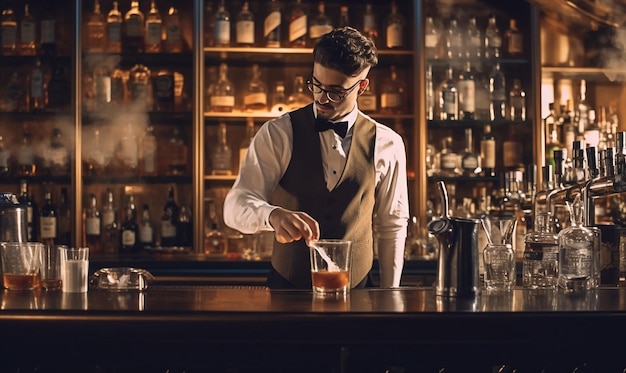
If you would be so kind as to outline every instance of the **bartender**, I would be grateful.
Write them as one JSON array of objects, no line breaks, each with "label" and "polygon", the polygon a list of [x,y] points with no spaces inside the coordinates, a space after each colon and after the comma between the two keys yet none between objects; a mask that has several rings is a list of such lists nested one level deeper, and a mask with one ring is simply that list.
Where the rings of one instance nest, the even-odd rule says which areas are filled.
[{"label": "bartender", "polygon": [[[379,63],[374,42],[350,26],[330,31],[318,41],[313,50],[313,69],[307,81],[307,87],[313,94],[314,102],[264,123],[254,138],[241,165],[239,176],[225,199],[224,220],[229,227],[248,234],[270,230],[276,233],[267,285],[272,289],[311,289],[311,280],[308,242],[319,238],[351,240],[353,249],[352,288],[372,286],[370,275],[374,257],[378,256],[380,271],[380,284],[382,288],[399,287],[401,278],[408,215],[408,192],[406,174],[406,155],[402,138],[396,132],[359,111],[356,98],[365,91],[369,83],[368,72]],[[378,250],[374,251],[375,236]]]}]

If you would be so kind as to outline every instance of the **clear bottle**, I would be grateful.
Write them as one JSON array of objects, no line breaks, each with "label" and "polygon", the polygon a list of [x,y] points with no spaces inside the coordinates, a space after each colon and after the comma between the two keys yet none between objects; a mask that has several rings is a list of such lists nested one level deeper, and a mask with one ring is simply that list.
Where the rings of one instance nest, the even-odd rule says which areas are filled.
[{"label": "clear bottle", "polygon": [[485,51],[485,58],[493,59],[501,57],[502,40],[502,36],[498,27],[495,15],[492,15],[488,21],[488,25],[485,31],[485,41],[484,45]]},{"label": "clear bottle", "polygon": [[247,118],[246,129],[246,135],[239,148],[239,166],[238,170],[241,172],[242,165],[247,153],[248,149],[251,144],[256,132],[253,118]]},{"label": "clear bottle", "polygon": [[210,97],[211,105],[211,110],[217,112],[232,112],[235,105],[235,87],[228,78],[228,66],[223,62],[219,67],[219,78],[215,87],[215,93]]},{"label": "clear bottle", "polygon": [[294,80],[293,89],[292,94],[289,95],[287,99],[287,104],[288,108],[292,110],[305,106],[311,102],[311,96],[305,93],[304,77],[300,75],[297,75]]},{"label": "clear bottle", "polygon": [[445,33],[445,37],[446,57],[450,59],[455,59],[463,57],[463,35],[456,19],[452,18],[450,21]]},{"label": "clear bottle", "polygon": [[215,201],[212,199],[208,201],[207,211],[208,213],[208,218],[206,221],[204,240],[204,251],[205,255],[222,256],[226,256],[227,249],[226,236],[220,231],[218,220],[218,215],[216,210]]},{"label": "clear bottle", "polygon": [[32,56],[36,55],[37,51],[37,23],[35,17],[31,16],[29,5],[27,1],[24,6],[24,13],[20,20],[19,29],[19,46],[20,50],[19,55]]},{"label": "clear bottle", "polygon": [[161,247],[173,247],[178,246],[177,237],[177,230],[179,222],[179,218],[180,214],[179,207],[175,199],[174,188],[172,185],[169,189],[167,199],[163,209],[163,213],[161,217]]},{"label": "clear bottle", "polygon": [[145,50],[144,27],[145,22],[144,21],[145,18],[143,13],[139,7],[139,1],[133,0],[130,8],[125,14],[123,28],[124,33],[123,38],[123,48],[126,53],[143,53]]},{"label": "clear bottle", "polygon": [[227,139],[227,124],[223,122],[219,124],[217,135],[217,140],[211,154],[212,167],[211,175],[232,175],[232,150],[229,145]]},{"label": "clear bottle", "polygon": [[149,249],[154,247],[154,230],[150,219],[149,204],[143,204],[141,221],[139,227],[139,245],[142,250]]},{"label": "clear bottle", "polygon": [[599,148],[600,139],[602,130],[598,123],[596,119],[596,113],[593,109],[589,111],[589,120],[584,132],[584,140],[588,147],[594,147]]},{"label": "clear bottle", "polygon": [[56,16],[55,10],[50,0],[46,0],[44,7],[40,16],[40,25],[39,29],[40,37],[40,54],[44,57],[52,57],[56,56],[57,31]]},{"label": "clear bottle", "polygon": [[5,144],[4,137],[0,134],[0,177],[4,177],[10,174],[11,169],[10,165],[11,151]]},{"label": "clear bottle", "polygon": [[160,53],[162,50],[162,27],[163,25],[162,18],[154,0],[150,0],[150,8],[148,13],[145,18],[145,53]]},{"label": "clear bottle", "polygon": [[0,31],[2,46],[2,55],[7,56],[15,55],[17,51],[17,42],[18,26],[17,19],[11,7],[6,7],[2,12],[0,20]]},{"label": "clear bottle", "polygon": [[452,137],[448,136],[442,140],[442,148],[440,152],[438,157],[440,162],[439,166],[440,174],[444,176],[459,176],[458,161],[458,154],[452,149],[452,145],[453,141]]},{"label": "clear bottle", "polygon": [[39,232],[38,225],[39,207],[35,200],[29,192],[28,181],[24,180],[20,180],[20,193],[18,197],[18,201],[26,210],[27,234],[27,240],[30,242],[34,242],[38,240],[38,236]]},{"label": "clear bottle", "polygon": [[242,46],[251,46],[255,45],[255,22],[254,15],[249,9],[248,1],[244,1],[241,11],[238,14],[236,20],[236,41],[237,45]]},{"label": "clear bottle", "polygon": [[473,136],[471,128],[465,128],[465,146],[464,150],[461,154],[461,172],[466,176],[477,176],[482,171],[480,165],[480,158],[478,153],[476,153],[473,144]]},{"label": "clear bottle", "polygon": [[492,121],[499,120],[504,120],[506,117],[506,87],[505,76],[500,67],[500,63],[497,61],[489,76],[490,111],[490,118]]},{"label": "clear bottle", "polygon": [[522,32],[518,29],[517,25],[517,21],[514,19],[509,19],[509,27],[504,34],[506,45],[507,54],[512,57],[516,57],[522,55],[524,50],[523,45],[523,36]]},{"label": "clear bottle", "polygon": [[559,253],[558,236],[552,231],[551,218],[551,213],[547,211],[540,211],[535,214],[534,231],[526,234],[524,237],[524,249],[522,269],[522,283],[524,287],[533,289],[540,288],[556,288],[558,273],[558,257]]},{"label": "clear bottle", "polygon": [[386,41],[385,46],[390,49],[404,48],[404,31],[406,23],[404,17],[398,10],[396,1],[391,1],[391,10],[390,14],[386,18],[385,22],[386,32]]},{"label": "clear bottle", "polygon": [[477,25],[477,21],[475,16],[471,16],[468,21],[468,25],[465,32],[464,53],[466,58],[478,59],[482,58],[483,52],[483,36],[480,30]]},{"label": "clear bottle", "polygon": [[281,31],[282,17],[281,8],[278,0],[271,0],[269,7],[268,6],[269,10],[265,18],[263,28],[263,34],[265,46],[269,48],[279,48],[281,45],[281,37],[282,39]]},{"label": "clear bottle", "polygon": [[425,23],[425,55],[427,59],[434,59],[440,57],[438,51],[440,40],[442,36],[440,28],[436,25],[432,16],[427,16]]},{"label": "clear bottle", "polygon": [[44,194],[44,203],[41,209],[39,217],[39,224],[40,228],[39,237],[39,241],[43,244],[50,247],[54,246],[57,238],[57,223],[58,213],[57,208],[53,201],[51,192],[48,189]]},{"label": "clear bottle", "polygon": [[156,164],[157,144],[157,140],[154,131],[154,126],[148,125],[146,128],[142,141],[142,152],[141,156],[142,170],[142,175],[156,175]]},{"label": "clear bottle", "polygon": [[465,62],[465,67],[459,76],[459,80],[457,81],[458,91],[458,97],[459,115],[460,119],[469,119],[467,120],[475,119],[476,103],[475,105],[476,91],[476,83],[472,66],[469,60]]},{"label": "clear bottle", "polygon": [[87,52],[104,52],[106,44],[106,21],[104,15],[102,14],[99,0],[94,0],[94,11],[88,16],[86,24],[86,43],[85,48]]},{"label": "clear bottle", "polygon": [[586,127],[588,126],[589,120],[589,112],[591,109],[591,104],[590,106],[586,99],[587,87],[586,80],[582,79],[580,82],[580,91],[576,106],[575,112],[575,116],[574,120],[576,127],[576,135],[583,135]]},{"label": "clear bottle", "polygon": [[259,65],[255,63],[251,68],[252,77],[247,86],[243,100],[245,110],[252,111],[266,111],[268,108],[267,103],[268,105],[268,92],[266,83],[261,80],[261,71]]},{"label": "clear bottle", "polygon": [[368,2],[365,6],[365,10],[363,14],[363,34],[368,37],[377,44],[379,34],[378,23],[376,14],[373,9],[372,3]]},{"label": "clear bottle", "polygon": [[29,76],[28,93],[28,98],[30,111],[44,111],[46,108],[46,102],[45,98],[46,87],[45,74],[40,59],[37,59],[34,66],[30,72]]},{"label": "clear bottle", "polygon": [[398,78],[396,66],[392,65],[390,68],[390,75],[383,81],[383,85],[381,87],[381,94],[380,101],[381,111],[391,114],[400,114],[405,111],[406,93],[406,88],[405,83]]},{"label": "clear bottle", "polygon": [[333,24],[330,18],[326,15],[325,10],[325,3],[322,1],[318,1],[318,14],[311,19],[309,26],[309,33],[310,43],[313,47],[317,41],[324,35],[333,30]]},{"label": "clear bottle", "polygon": [[481,165],[483,176],[488,176],[492,177],[495,176],[496,162],[496,142],[495,138],[491,132],[491,125],[487,124],[484,127],[483,135],[480,144],[480,153]]},{"label": "clear bottle", "polygon": [[118,1],[113,1],[113,5],[111,10],[107,13],[106,28],[106,51],[110,53],[120,53],[122,50],[122,31],[123,19],[122,14],[119,10],[118,5]]},{"label": "clear bottle", "polygon": [[136,220],[136,208],[133,194],[129,194],[127,197],[127,203],[124,212],[124,218],[121,225],[121,230],[120,253],[130,253],[139,251],[138,238],[138,226]]},{"label": "clear bottle", "polygon": [[509,94],[510,120],[515,121],[525,121],[527,113],[526,106],[526,91],[522,88],[520,79],[513,79],[513,86],[510,91]]},{"label": "clear bottle", "polygon": [[450,65],[446,71],[446,76],[439,89],[439,105],[440,119],[445,120],[455,120],[459,119],[459,94],[456,83],[453,77],[453,70]]},{"label": "clear bottle", "polygon": [[307,14],[300,0],[296,0],[291,10],[289,20],[289,34],[288,39],[290,47],[305,47],[307,43]]},{"label": "clear bottle", "polygon": [[226,9],[224,4],[224,0],[220,0],[217,11],[215,14],[214,29],[214,35],[215,45],[221,47],[226,47],[230,46],[231,40],[231,36],[230,32],[231,26],[231,20],[230,13]]},{"label": "clear bottle", "polygon": [[27,127],[25,126],[23,130],[22,139],[21,144],[17,148],[15,157],[16,157],[17,164],[18,168],[17,172],[18,176],[33,176],[37,173],[36,164],[35,151],[34,147],[32,143],[32,136]]},{"label": "clear bottle", "polygon": [[184,44],[183,39],[181,28],[179,12],[177,7],[172,3],[169,8],[167,13],[164,19],[165,37],[164,44],[164,48],[165,52],[170,53],[178,53],[182,52],[184,48]]},{"label": "clear bottle", "polygon": [[188,153],[188,147],[179,129],[175,127],[168,142],[169,161],[168,166],[168,175],[183,175],[187,174]]},{"label": "clear bottle", "polygon": [[270,111],[273,113],[281,113],[287,111],[287,97],[285,93],[285,85],[283,81],[277,81],[272,95],[271,102],[271,107]]},{"label": "clear bottle", "polygon": [[102,249],[101,245],[102,241],[101,232],[101,225],[102,225],[100,212],[97,206],[97,200],[96,195],[92,193],[89,196],[89,204],[85,211],[85,243],[89,248],[90,254],[98,254],[102,253]]},{"label": "clear bottle", "polygon": [[105,195],[101,212],[101,218],[102,228],[101,226],[102,240],[101,244],[104,254],[113,254],[119,252],[120,232],[117,217],[117,212],[114,200],[114,196],[111,189],[107,188]]}]

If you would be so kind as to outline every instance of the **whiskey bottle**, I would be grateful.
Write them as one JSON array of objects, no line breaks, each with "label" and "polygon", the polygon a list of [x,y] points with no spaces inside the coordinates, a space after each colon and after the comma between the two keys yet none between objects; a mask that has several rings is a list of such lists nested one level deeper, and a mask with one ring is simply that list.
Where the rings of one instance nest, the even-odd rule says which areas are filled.
[{"label": "whiskey bottle", "polygon": [[54,246],[57,236],[57,216],[58,214],[56,206],[53,201],[51,192],[49,190],[44,193],[44,199],[45,201],[41,209],[39,219],[40,232],[39,233],[39,241],[43,244],[50,247]]},{"label": "whiskey bottle", "polygon": [[495,176],[496,162],[496,142],[495,138],[491,132],[491,125],[487,124],[484,126],[484,130],[480,145],[480,153],[481,165],[482,171],[484,176]]},{"label": "whiskey bottle", "polygon": [[392,114],[399,114],[404,112],[405,108],[405,96],[406,92],[405,85],[398,77],[396,67],[392,65],[390,68],[390,75],[385,79],[381,88],[381,97],[380,99],[381,111]]},{"label": "whiskey bottle", "polygon": [[47,104],[46,109],[50,111],[64,111],[69,109],[71,97],[70,98],[71,88],[69,78],[66,73],[65,66],[58,64],[52,68],[52,72],[49,80],[47,84]]},{"label": "whiskey bottle", "polygon": [[147,110],[151,107],[150,103],[152,98],[150,92],[151,87],[150,83],[151,73],[150,69],[144,65],[140,64],[136,64],[130,69],[127,85],[127,89],[129,96],[129,100],[133,111],[138,111],[142,112]]},{"label": "whiskey bottle", "polygon": [[174,128],[171,136],[168,142],[168,151],[170,156],[167,171],[168,175],[185,175],[187,172],[188,152],[188,148],[178,128]]},{"label": "whiskey bottle", "polygon": [[321,37],[329,32],[333,30],[333,25],[331,19],[326,15],[325,10],[325,5],[324,1],[318,1],[318,14],[312,18],[309,27],[309,35],[311,47],[315,45],[315,44]]},{"label": "whiskey bottle", "polygon": [[515,57],[519,56],[523,54],[523,35],[517,26],[517,21],[514,19],[509,19],[509,28],[505,31],[504,35],[506,44],[506,48],[507,54],[511,57]]},{"label": "whiskey bottle", "polygon": [[26,90],[25,86],[23,82],[20,78],[17,72],[13,72],[10,77],[4,88],[3,111],[10,112],[24,111],[26,107]]},{"label": "whiskey bottle", "polygon": [[101,217],[99,209],[97,207],[97,199],[94,193],[89,195],[89,204],[85,211],[85,242],[91,254],[98,254],[102,253],[101,240],[102,242],[101,231]]},{"label": "whiskey bottle", "polygon": [[34,17],[30,13],[30,9],[27,1],[24,6],[24,13],[20,21],[19,28],[19,50],[20,48],[19,55],[32,56],[36,55],[37,51],[37,23]]},{"label": "whiskey bottle", "polygon": [[457,59],[463,57],[463,35],[456,19],[452,18],[449,22],[445,35],[445,54],[448,59]]},{"label": "whiskey bottle", "polygon": [[473,59],[478,59],[482,58],[483,52],[483,37],[481,32],[477,25],[477,21],[475,16],[471,16],[468,22],[468,25],[465,32],[465,36],[464,47],[465,51],[464,54],[466,58]]},{"label": "whiskey bottle", "polygon": [[252,72],[252,77],[248,84],[243,100],[245,110],[252,111],[263,111],[267,110],[267,86],[261,79],[261,72],[258,64],[253,64],[251,68]]},{"label": "whiskey bottle", "polygon": [[94,11],[88,16],[85,29],[86,29],[85,51],[89,52],[104,52],[106,45],[106,21],[104,15],[101,13],[100,0],[94,0]]},{"label": "whiskey bottle", "polygon": [[215,46],[226,47],[230,46],[231,37],[230,33],[231,25],[230,13],[225,9],[224,0],[220,0],[217,11],[215,15],[214,28],[214,34]]},{"label": "whiskey bottle", "polygon": [[506,117],[506,86],[504,73],[500,70],[500,63],[497,61],[489,76],[490,109],[490,118],[492,121],[499,120],[504,120]]},{"label": "whiskey bottle", "polygon": [[144,27],[144,15],[139,6],[139,1],[132,0],[130,9],[124,14],[123,32],[124,30],[122,43],[125,53],[143,53],[145,50]]},{"label": "whiskey bottle", "polygon": [[366,88],[357,98],[358,108],[362,111],[368,113],[376,113],[378,109],[377,96],[374,90],[372,82],[370,81]]},{"label": "whiskey bottle", "polygon": [[46,109],[45,94],[45,78],[44,71],[41,64],[41,60],[37,59],[34,66],[30,72],[29,76],[28,93],[28,100],[30,111],[43,111]]},{"label": "whiskey bottle", "polygon": [[161,221],[161,247],[171,247],[178,246],[177,237],[177,230],[179,222],[179,208],[176,202],[174,192],[174,187],[170,187],[168,193],[168,197],[164,206]]},{"label": "whiskey bottle", "polygon": [[288,108],[292,110],[305,106],[311,102],[311,97],[305,93],[304,83],[304,79],[302,75],[297,75],[294,80],[293,89],[292,94],[289,95],[287,99],[287,104]]},{"label": "whiskey bottle", "polygon": [[125,211],[125,216],[121,226],[121,239],[120,252],[125,253],[137,252],[139,248],[137,236],[138,232],[138,227],[136,221],[136,208],[133,195],[129,193]]},{"label": "whiskey bottle", "polygon": [[150,4],[150,8],[148,13],[145,18],[145,53],[160,53],[162,50],[162,19],[155,0],[151,0]]},{"label": "whiskey bottle", "polygon": [[126,103],[126,85],[127,75],[123,70],[116,66],[111,73],[111,84],[110,82],[111,100],[112,106],[120,108]]},{"label": "whiskey bottle", "polygon": [[142,175],[156,175],[156,165],[157,143],[156,137],[154,133],[154,127],[151,125],[147,125],[142,141],[141,164],[142,162]]},{"label": "whiskey bottle", "polygon": [[439,57],[438,50],[440,43],[441,35],[441,31],[436,25],[432,16],[427,16],[425,23],[425,55],[427,59],[434,59]]},{"label": "whiskey bottle", "polygon": [[373,11],[373,7],[371,2],[367,2],[365,6],[365,10],[363,14],[363,31],[364,35],[370,38],[375,44],[378,41],[379,31],[377,18],[375,12]]},{"label": "whiskey bottle", "polygon": [[105,254],[112,254],[117,253],[119,249],[120,233],[117,217],[117,213],[114,201],[113,191],[107,187],[101,213],[102,221],[102,249]]},{"label": "whiskey bottle", "polygon": [[38,240],[38,235],[39,231],[37,223],[39,215],[39,209],[38,205],[29,192],[28,182],[25,180],[20,180],[20,194],[18,197],[18,201],[26,210],[27,234],[27,240],[30,242],[34,242]]},{"label": "whiskey bottle", "polygon": [[150,217],[149,207],[148,204],[144,204],[142,210],[142,216],[139,228],[139,245],[141,249],[149,249],[154,247],[154,232]]},{"label": "whiskey bottle", "polygon": [[445,120],[457,120],[459,113],[459,96],[457,87],[453,77],[453,70],[451,66],[449,66],[446,72],[446,76],[439,89],[439,103],[440,119]]},{"label": "whiskey bottle", "polygon": [[169,8],[166,16],[165,17],[165,33],[164,48],[166,52],[171,53],[179,53],[183,51],[184,47],[183,39],[181,29],[179,12],[177,7],[173,4]]},{"label": "whiskey bottle", "polygon": [[599,250],[599,243],[594,234],[593,230],[583,225],[583,215],[584,211],[580,196],[576,196],[573,203],[567,201],[568,208],[570,213],[570,226],[565,228],[558,233],[559,251],[558,274],[558,287],[562,289],[566,292],[573,293],[588,290],[593,288],[595,283],[594,276],[596,272],[594,270],[596,263],[594,258]]},{"label": "whiskey bottle", "polygon": [[15,55],[17,50],[17,20],[15,15],[11,7],[8,7],[2,11],[0,23],[0,31],[2,46],[2,55],[7,56]]},{"label": "whiskey bottle", "polygon": [[396,1],[391,1],[391,12],[387,17],[385,21],[386,33],[386,41],[385,46],[390,49],[403,48],[404,46],[404,36],[405,20],[403,15],[398,12]]},{"label": "whiskey bottle", "polygon": [[255,43],[255,22],[253,13],[249,10],[249,6],[248,1],[244,1],[242,8],[237,16],[236,23],[236,41],[237,45],[242,46],[253,46]]},{"label": "whiskey bottle", "polygon": [[68,197],[68,191],[66,187],[62,187],[60,193],[60,198],[58,208],[58,214],[57,223],[58,227],[56,245],[62,245],[71,246],[72,244],[71,210],[70,201]]},{"label": "whiskey bottle", "polygon": [[269,7],[269,11],[264,21],[263,30],[263,34],[266,47],[271,48],[279,48],[281,45],[281,26],[282,18],[280,6],[277,0],[271,0]]},{"label": "whiskey bottle", "polygon": [[18,176],[34,176],[36,173],[36,166],[35,151],[34,147],[32,143],[32,136],[26,126],[24,126],[21,144],[17,148],[16,152],[17,172]]},{"label": "whiskey bottle", "polygon": [[497,24],[495,15],[493,15],[489,18],[487,27],[485,30],[485,41],[484,45],[485,51],[485,58],[493,59],[502,57],[501,56],[502,40],[502,36],[498,27]]},{"label": "whiskey bottle", "polygon": [[452,145],[453,141],[452,137],[448,136],[442,140],[442,148],[439,154],[439,159],[440,163],[439,168],[441,175],[446,176],[459,176],[458,161],[458,154],[452,149]]},{"label": "whiskey bottle", "polygon": [[290,13],[289,30],[288,40],[291,47],[305,47],[307,43],[307,14],[302,5],[301,0],[296,0],[292,8]]},{"label": "whiskey bottle", "polygon": [[475,113],[476,107],[475,103],[476,91],[476,82],[474,77],[474,73],[470,60],[466,61],[464,70],[460,75],[457,83],[458,87],[458,102],[460,118],[470,120],[475,118]]},{"label": "whiskey bottle", "polygon": [[42,11],[40,18],[40,53],[43,57],[48,58],[56,56],[57,50],[56,45],[57,41],[56,18],[55,10],[50,0],[47,0]]},{"label": "whiskey bottle", "polygon": [[235,105],[235,87],[228,78],[228,67],[225,63],[221,63],[219,67],[219,78],[215,87],[215,91],[211,98],[211,110],[217,112],[232,112]]},{"label": "whiskey bottle", "polygon": [[227,128],[226,123],[221,122],[219,125],[217,135],[217,140],[211,154],[212,168],[211,175],[232,175],[232,150],[229,145],[227,139]]},{"label": "whiskey bottle", "polygon": [[253,118],[247,118],[246,129],[246,135],[239,148],[239,166],[238,170],[241,172],[243,162],[246,156],[248,149],[250,146],[255,135],[255,129],[254,122]]},{"label": "whiskey bottle", "polygon": [[216,210],[215,202],[212,198],[208,203],[207,209],[208,213],[208,218],[206,221],[204,240],[204,251],[205,255],[209,255],[222,256],[226,255],[227,249],[226,238],[219,228],[218,217]]},{"label": "whiskey bottle", "polygon": [[157,74],[151,79],[153,80],[152,87],[154,107],[154,110],[160,112],[170,112],[175,110],[175,79],[174,74],[171,70],[163,68],[159,70]]},{"label": "whiskey bottle", "polygon": [[509,93],[510,120],[515,121],[520,121],[522,122],[526,120],[526,93],[522,87],[520,79],[513,79],[513,86]]},{"label": "whiskey bottle", "polygon": [[122,32],[123,19],[122,14],[119,10],[118,5],[118,1],[113,1],[113,5],[112,8],[107,15],[106,26],[106,51],[110,53],[120,53],[122,50],[122,38],[123,30]]},{"label": "whiskey bottle", "polygon": [[478,175],[482,171],[480,165],[480,159],[479,155],[475,152],[473,144],[473,136],[471,128],[465,128],[465,146],[464,150],[461,154],[461,172],[466,176],[474,176]]},{"label": "whiskey bottle", "polygon": [[0,177],[5,177],[9,175],[11,170],[10,164],[11,152],[7,147],[4,140],[4,136],[0,135]]}]

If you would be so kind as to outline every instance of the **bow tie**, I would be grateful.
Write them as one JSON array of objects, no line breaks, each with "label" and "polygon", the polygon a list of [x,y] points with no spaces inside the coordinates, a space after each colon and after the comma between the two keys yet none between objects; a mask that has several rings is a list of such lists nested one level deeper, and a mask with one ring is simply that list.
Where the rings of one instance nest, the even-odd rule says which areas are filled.
[{"label": "bow tie", "polygon": [[346,134],[348,129],[348,123],[347,121],[332,123],[325,119],[318,117],[315,122],[315,130],[318,132],[322,132],[331,129],[335,131],[339,135],[343,138]]}]

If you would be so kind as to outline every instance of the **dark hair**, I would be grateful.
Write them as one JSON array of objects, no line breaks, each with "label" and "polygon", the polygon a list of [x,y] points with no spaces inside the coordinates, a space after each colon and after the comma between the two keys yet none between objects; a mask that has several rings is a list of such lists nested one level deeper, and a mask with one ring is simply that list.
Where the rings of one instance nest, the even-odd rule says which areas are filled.
[{"label": "dark hair", "polygon": [[348,76],[355,76],[362,72],[366,68],[376,66],[378,62],[377,51],[375,44],[371,39],[363,35],[357,30],[351,27],[344,27],[333,30],[321,37],[314,47],[313,54],[313,61],[325,67],[336,70]]}]

